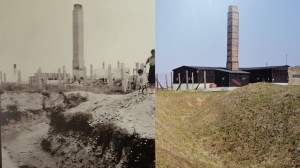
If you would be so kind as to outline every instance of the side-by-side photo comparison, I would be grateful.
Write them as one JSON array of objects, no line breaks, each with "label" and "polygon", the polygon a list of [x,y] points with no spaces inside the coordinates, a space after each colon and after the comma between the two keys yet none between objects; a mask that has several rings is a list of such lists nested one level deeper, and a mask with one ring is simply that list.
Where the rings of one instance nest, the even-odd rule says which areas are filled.
[{"label": "side-by-side photo comparison", "polygon": [[155,38],[155,1],[100,1],[96,0],[88,1],[64,1],[54,0],[40,1],[36,0],[24,1],[1,1],[0,5],[1,17],[1,64],[1,134],[2,168],[73,168],[144,167],[155,167]]},{"label": "side-by-side photo comparison", "polygon": [[300,21],[300,1],[290,0],[283,1],[277,0],[146,0],[70,0],[66,1],[54,0],[0,0],[0,168],[296,168],[300,167]]}]

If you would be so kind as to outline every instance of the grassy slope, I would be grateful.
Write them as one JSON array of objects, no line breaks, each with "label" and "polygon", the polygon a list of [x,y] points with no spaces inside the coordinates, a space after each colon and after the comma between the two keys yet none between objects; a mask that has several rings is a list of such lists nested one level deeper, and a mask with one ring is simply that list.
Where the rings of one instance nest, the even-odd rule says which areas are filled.
[{"label": "grassy slope", "polygon": [[157,154],[157,167],[286,167],[299,166],[300,160],[300,87],[294,86],[281,86],[269,84],[254,84],[229,92],[220,92],[216,93],[208,92],[164,92],[162,91],[157,93],[156,125],[157,133],[156,144]]}]

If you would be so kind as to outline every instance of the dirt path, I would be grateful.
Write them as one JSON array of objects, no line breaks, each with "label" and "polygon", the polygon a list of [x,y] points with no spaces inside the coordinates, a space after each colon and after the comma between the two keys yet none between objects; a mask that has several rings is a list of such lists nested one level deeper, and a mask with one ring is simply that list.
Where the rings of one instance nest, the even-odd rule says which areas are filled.
[{"label": "dirt path", "polygon": [[[46,136],[49,128],[49,125],[45,122],[41,122],[36,124],[31,124],[24,126],[18,124],[13,126],[12,125],[5,127],[6,130],[9,129],[11,130],[6,134],[4,130],[5,137],[3,141],[3,147],[8,159],[3,161],[4,168],[7,164],[9,168],[13,165],[20,166],[25,165],[37,167],[41,168],[44,167],[56,167],[56,160],[49,154],[43,151],[40,144],[42,138]],[[10,129],[14,129],[13,131]]]}]

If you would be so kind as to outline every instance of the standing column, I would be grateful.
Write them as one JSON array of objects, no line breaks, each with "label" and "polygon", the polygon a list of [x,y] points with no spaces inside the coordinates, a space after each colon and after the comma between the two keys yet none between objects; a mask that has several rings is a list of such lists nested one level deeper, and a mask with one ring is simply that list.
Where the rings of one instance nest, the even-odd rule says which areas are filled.
[{"label": "standing column", "polygon": [[171,90],[173,90],[173,73],[171,71]]},{"label": "standing column", "polygon": [[63,86],[65,90],[66,88],[67,79],[65,78],[67,78],[66,75],[66,70],[64,65],[63,68]]},{"label": "standing column", "polygon": [[103,71],[102,69],[103,73],[103,79],[105,83],[105,79],[109,78],[108,77],[107,75],[106,77],[105,68],[105,62],[102,62],[102,67]]},{"label": "standing column", "polygon": [[61,69],[59,67],[58,72],[58,84],[61,85]]},{"label": "standing column", "polygon": [[178,73],[179,84],[179,88],[181,91],[181,82],[180,73]]},{"label": "standing column", "polygon": [[235,71],[239,69],[238,59],[238,55],[239,29],[239,18],[238,7],[236,6],[231,6],[233,5],[229,6],[228,14],[228,18],[227,37],[227,58],[226,69]]},{"label": "standing column", "polygon": [[186,69],[186,90],[189,90],[188,83],[189,85],[188,75],[188,71]]},{"label": "standing column", "polygon": [[204,69],[204,89],[206,89],[206,71]]},{"label": "standing column", "polygon": [[17,83],[16,76],[17,70],[17,66],[18,65],[14,64],[14,81],[13,82]]},{"label": "standing column", "polygon": [[4,73],[3,76],[3,82],[5,85],[6,81],[6,73]]},{"label": "standing column", "polygon": [[83,76],[84,66],[85,66],[84,61],[84,43],[83,18],[83,14],[82,5],[78,4],[76,4],[74,5],[73,16],[73,75],[76,80],[81,79],[79,78]]},{"label": "standing column", "polygon": [[22,71],[18,70],[18,83],[21,83],[21,72]]},{"label": "standing column", "polygon": [[2,71],[0,71],[0,84],[2,84]]},{"label": "standing column", "polygon": [[192,89],[194,89],[194,76],[192,71]]},{"label": "standing column", "polygon": [[113,85],[112,76],[111,64],[109,64],[108,67],[108,85],[111,85],[109,86]]},{"label": "standing column", "polygon": [[63,82],[65,85],[67,81],[66,76],[66,70],[64,65],[63,68]]},{"label": "standing column", "polygon": [[83,79],[84,77],[83,81],[84,83],[83,84],[85,88],[86,86],[86,81],[87,83],[86,74],[86,67],[84,67],[83,74]]},{"label": "standing column", "polygon": [[125,78],[125,67],[124,63],[121,63],[121,72],[122,86],[123,92],[126,93],[127,91],[128,83],[128,81],[127,74]]},{"label": "standing column", "polygon": [[90,79],[93,80],[93,66],[94,65],[90,64]]},{"label": "standing column", "polygon": [[136,75],[138,75],[139,63],[136,63]]},{"label": "standing column", "polygon": [[123,81],[124,77],[124,63],[121,63],[121,78]]},{"label": "standing column", "polygon": [[42,89],[43,83],[42,84],[43,80],[42,82],[43,78],[42,80],[42,73],[41,75],[42,71],[40,67],[38,70],[37,77],[37,81],[38,89]]}]

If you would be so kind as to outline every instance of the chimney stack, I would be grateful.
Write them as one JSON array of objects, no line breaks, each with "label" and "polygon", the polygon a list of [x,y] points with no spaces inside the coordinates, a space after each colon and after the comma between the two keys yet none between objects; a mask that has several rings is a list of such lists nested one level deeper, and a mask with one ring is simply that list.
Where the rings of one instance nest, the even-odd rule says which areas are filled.
[{"label": "chimney stack", "polygon": [[239,32],[239,18],[238,7],[236,6],[230,5],[232,6],[229,6],[228,12],[227,39],[227,58],[226,69],[234,71],[236,71],[239,69],[238,56],[238,50]]},{"label": "chimney stack", "polygon": [[79,78],[84,76],[84,47],[83,20],[83,14],[82,5],[78,4],[76,4],[74,5],[73,16],[73,75],[75,79],[79,79]]}]

